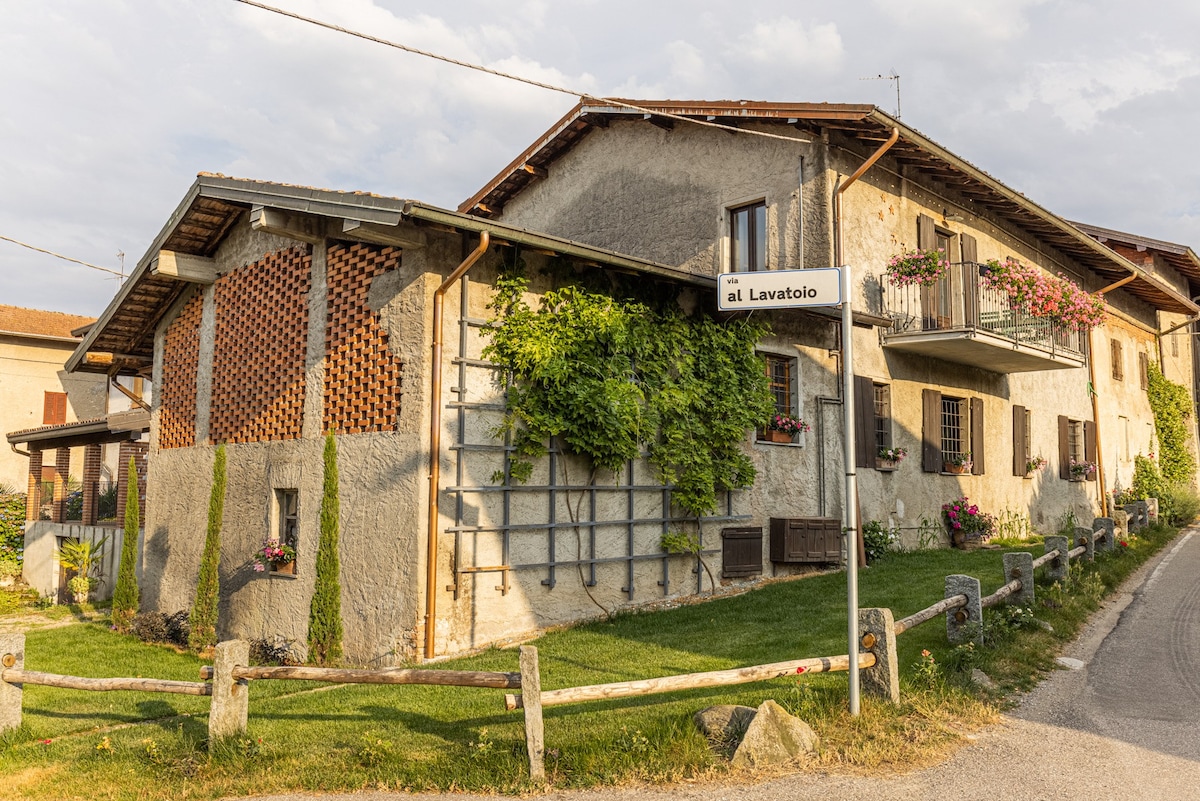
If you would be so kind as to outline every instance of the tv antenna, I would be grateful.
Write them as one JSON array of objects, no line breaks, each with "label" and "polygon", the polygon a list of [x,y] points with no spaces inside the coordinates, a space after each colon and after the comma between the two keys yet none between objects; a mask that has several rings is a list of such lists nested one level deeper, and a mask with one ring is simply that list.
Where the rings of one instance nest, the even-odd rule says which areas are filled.
[{"label": "tv antenna", "polygon": [[867,76],[859,79],[862,80],[886,80],[894,82],[896,91],[896,106],[895,117],[899,120],[901,116],[900,91],[900,76],[893,67],[889,75],[879,74],[875,76]]}]

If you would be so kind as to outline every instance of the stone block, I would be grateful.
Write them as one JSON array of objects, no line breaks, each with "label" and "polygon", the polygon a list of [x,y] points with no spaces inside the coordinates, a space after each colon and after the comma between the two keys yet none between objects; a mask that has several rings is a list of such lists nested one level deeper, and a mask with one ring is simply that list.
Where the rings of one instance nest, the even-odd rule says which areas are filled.
[{"label": "stone block", "polygon": [[1083,557],[1088,562],[1094,561],[1095,551],[1095,539],[1093,531],[1086,527],[1076,527],[1075,532],[1075,539],[1074,548],[1082,545],[1087,549]]},{"label": "stone block", "polygon": [[718,746],[732,746],[741,742],[756,713],[756,709],[748,706],[727,704],[709,707],[699,711],[694,715],[693,720],[697,728],[709,741]]},{"label": "stone block", "polygon": [[1094,519],[1092,527],[1094,531],[1101,532],[1096,543],[1101,550],[1110,551],[1114,550],[1116,546],[1116,527],[1114,519],[1109,517],[1098,517]]},{"label": "stone block", "polygon": [[807,723],[790,715],[773,700],[766,700],[757,710],[740,744],[734,754],[732,762],[735,767],[760,767],[787,763],[816,749],[820,739]]}]

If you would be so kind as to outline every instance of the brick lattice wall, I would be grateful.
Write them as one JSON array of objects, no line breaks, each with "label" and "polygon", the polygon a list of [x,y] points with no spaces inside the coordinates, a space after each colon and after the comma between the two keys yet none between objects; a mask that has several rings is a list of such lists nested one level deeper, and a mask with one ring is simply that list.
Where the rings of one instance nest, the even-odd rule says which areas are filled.
[{"label": "brick lattice wall", "polygon": [[215,285],[216,331],[214,350],[212,405],[210,419],[210,437],[213,442],[238,443],[299,438],[302,430],[308,314],[308,294],[311,282],[311,257],[307,249],[293,248],[267,255],[259,261],[220,276]]},{"label": "brick lattice wall", "polygon": [[328,304],[326,343],[324,409],[324,430],[347,434],[395,430],[400,409],[402,363],[389,349],[387,335],[369,304],[369,291],[374,278],[400,265],[400,249],[355,243],[334,246],[329,249],[327,270]]},{"label": "brick lattice wall", "polygon": [[160,390],[159,448],[189,447],[195,445],[196,389],[203,296],[198,292],[186,304],[165,334],[162,371],[162,386]]},{"label": "brick lattice wall", "polygon": [[128,467],[130,458],[133,457],[138,476],[139,520],[145,525],[146,488],[149,448],[148,443],[125,441],[119,445],[116,514],[116,519],[123,522],[125,518],[125,511],[128,494]]}]

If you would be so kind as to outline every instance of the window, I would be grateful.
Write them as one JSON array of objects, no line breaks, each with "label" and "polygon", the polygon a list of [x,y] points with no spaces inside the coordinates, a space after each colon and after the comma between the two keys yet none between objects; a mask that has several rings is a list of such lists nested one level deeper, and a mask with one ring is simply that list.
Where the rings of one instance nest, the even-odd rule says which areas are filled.
[{"label": "window", "polygon": [[1028,471],[1029,462],[1033,459],[1031,412],[1023,406],[1013,405],[1013,476],[1025,476]]},{"label": "window", "polygon": [[767,245],[766,206],[765,201],[730,209],[730,272],[759,271],[767,269],[767,261],[766,257]]},{"label": "window", "polygon": [[924,389],[923,397],[922,469],[926,472],[949,472],[945,469],[964,457],[971,463],[971,474],[982,475],[985,471],[985,457],[984,416],[982,399],[947,396],[936,390]]},{"label": "window", "polygon": [[1124,377],[1122,343],[1113,338],[1110,342],[1111,366],[1111,374],[1114,381],[1122,381]]},{"label": "window", "polygon": [[886,385],[873,383],[874,429],[874,445],[877,451],[891,448],[892,444],[891,429],[891,410],[890,387]]},{"label": "window", "polygon": [[[769,389],[774,399],[775,414],[791,417],[797,417],[794,400],[796,396],[795,383],[796,360],[791,358],[776,355],[766,354],[763,358]],[[759,432],[759,440],[771,439],[767,432]]]},{"label": "window", "polygon": [[[1073,419],[1059,415],[1058,420],[1059,454],[1059,477],[1068,480],[1072,478],[1070,469],[1071,463],[1096,462],[1096,428],[1093,422]],[[1096,481],[1096,470],[1087,475],[1087,480]]]},{"label": "window", "polygon": [[275,522],[275,533],[280,544],[288,546],[294,549],[298,549],[298,490],[292,489],[275,489],[277,518]]},{"label": "window", "polygon": [[893,447],[891,401],[891,388],[889,384],[877,383],[868,377],[855,376],[855,413],[856,467],[875,467],[878,451]]},{"label": "window", "polygon": [[43,425],[61,425],[66,423],[67,397],[66,392],[52,392],[46,391],[44,395],[44,402]]},{"label": "window", "polygon": [[1149,390],[1149,357],[1147,353],[1139,351],[1138,356],[1139,368],[1140,386],[1142,390]]}]

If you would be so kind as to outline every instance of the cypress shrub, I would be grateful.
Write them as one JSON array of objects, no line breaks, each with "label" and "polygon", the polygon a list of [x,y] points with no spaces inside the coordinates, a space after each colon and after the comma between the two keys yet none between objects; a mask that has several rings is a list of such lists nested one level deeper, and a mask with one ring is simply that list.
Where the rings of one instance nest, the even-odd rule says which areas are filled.
[{"label": "cypress shrub", "polygon": [[127,483],[127,498],[124,521],[124,533],[117,580],[112,601],[112,624],[120,633],[128,633],[133,619],[137,613],[140,602],[140,592],[136,575],[137,544],[140,525],[140,504],[138,486],[138,478],[135,459],[131,456],[129,461]]},{"label": "cypress shrub", "polygon": [[190,649],[198,652],[216,645],[216,628],[219,594],[219,580],[220,538],[226,483],[226,457],[224,444],[217,446],[214,460],[212,489],[210,499],[207,529],[196,594],[189,618],[190,631],[188,640]]},{"label": "cypress shrub", "polygon": [[319,665],[335,664],[341,659],[343,630],[340,605],[340,567],[338,551],[338,535],[340,511],[335,435],[328,433],[324,448],[324,474],[320,518],[320,535],[317,554],[314,595],[311,602],[308,632],[308,660]]}]

